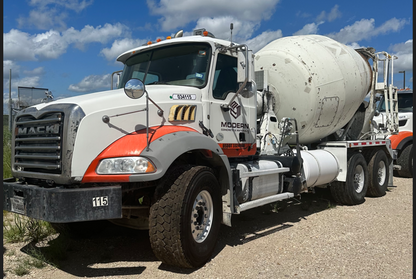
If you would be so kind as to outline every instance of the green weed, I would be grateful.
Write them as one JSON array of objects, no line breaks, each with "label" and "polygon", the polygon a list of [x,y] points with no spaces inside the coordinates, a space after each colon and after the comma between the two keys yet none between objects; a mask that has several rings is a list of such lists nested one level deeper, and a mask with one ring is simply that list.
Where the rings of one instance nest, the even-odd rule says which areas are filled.
[{"label": "green weed", "polygon": [[13,271],[16,275],[21,276],[23,276],[29,274],[29,266],[27,264],[23,263],[22,263],[18,265]]},{"label": "green weed", "polygon": [[50,235],[54,234],[55,232],[51,225],[47,222],[26,217],[16,214],[12,213],[13,217],[12,221],[8,220],[3,221],[3,238],[8,242],[14,243],[18,242],[29,241],[34,241],[36,242],[45,238]]}]

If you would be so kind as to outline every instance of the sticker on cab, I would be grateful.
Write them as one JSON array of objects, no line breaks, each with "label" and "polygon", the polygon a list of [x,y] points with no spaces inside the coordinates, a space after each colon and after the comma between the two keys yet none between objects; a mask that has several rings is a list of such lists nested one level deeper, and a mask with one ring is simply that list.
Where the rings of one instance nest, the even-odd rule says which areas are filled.
[{"label": "sticker on cab", "polygon": [[196,95],[194,94],[172,94],[172,99],[175,100],[196,100]]}]

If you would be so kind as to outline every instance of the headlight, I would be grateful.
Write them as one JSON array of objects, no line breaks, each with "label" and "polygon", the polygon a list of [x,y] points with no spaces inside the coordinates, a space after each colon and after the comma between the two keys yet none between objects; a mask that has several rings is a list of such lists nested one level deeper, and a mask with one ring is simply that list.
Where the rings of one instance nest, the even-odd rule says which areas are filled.
[{"label": "headlight", "polygon": [[99,164],[96,170],[97,174],[127,174],[144,173],[148,173],[155,172],[156,169],[152,163],[148,159],[141,157],[122,157],[116,158],[103,159]]}]

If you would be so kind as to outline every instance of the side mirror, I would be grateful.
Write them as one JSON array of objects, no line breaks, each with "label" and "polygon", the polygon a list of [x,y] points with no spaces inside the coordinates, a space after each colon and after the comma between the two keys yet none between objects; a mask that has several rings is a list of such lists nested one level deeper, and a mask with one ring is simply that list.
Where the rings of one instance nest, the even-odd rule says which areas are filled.
[{"label": "side mirror", "polygon": [[138,99],[142,97],[145,91],[145,87],[142,81],[138,79],[133,79],[135,78],[131,79],[126,83],[124,87],[124,91],[127,96],[132,99]]},{"label": "side mirror", "polygon": [[377,116],[381,115],[380,114],[379,110],[375,110],[375,111],[374,115]]}]

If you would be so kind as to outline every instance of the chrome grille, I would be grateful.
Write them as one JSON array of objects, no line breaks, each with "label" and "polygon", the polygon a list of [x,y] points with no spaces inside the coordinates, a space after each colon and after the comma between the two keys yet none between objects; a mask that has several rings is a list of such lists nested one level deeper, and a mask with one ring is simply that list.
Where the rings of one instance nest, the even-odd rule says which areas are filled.
[{"label": "chrome grille", "polygon": [[62,149],[63,119],[63,114],[60,112],[54,112],[43,115],[41,119],[36,119],[35,117],[26,115],[20,117],[16,119],[14,156],[14,166],[16,170],[32,171],[46,173],[61,174],[62,170]]}]

